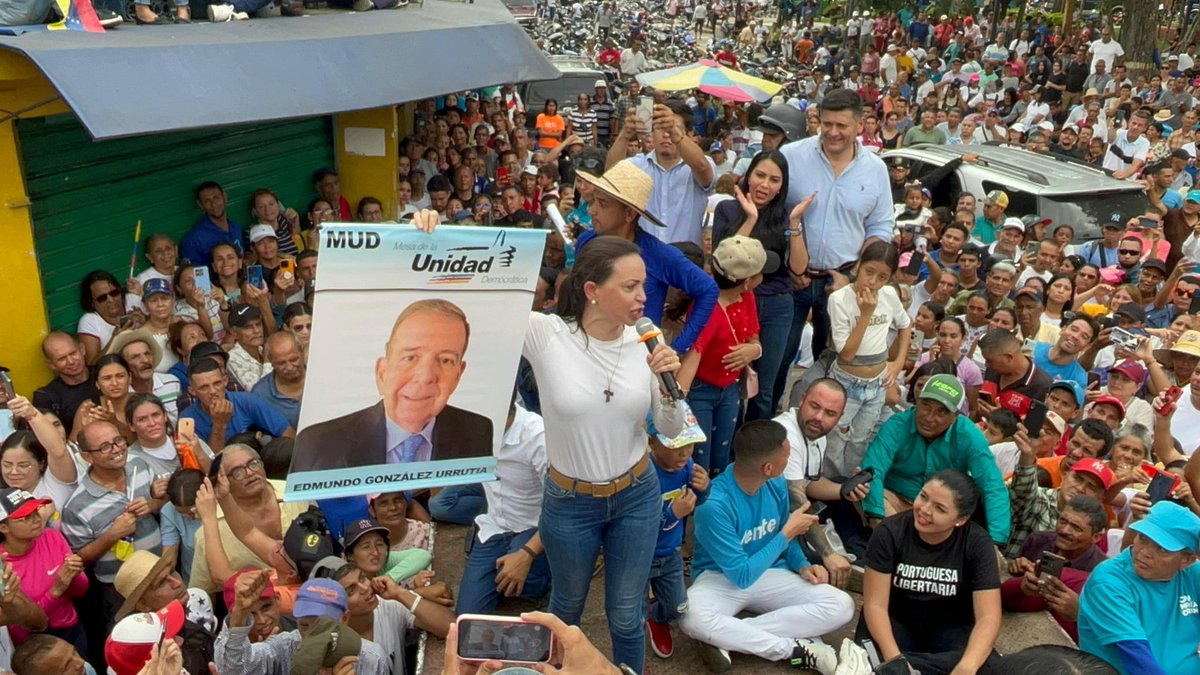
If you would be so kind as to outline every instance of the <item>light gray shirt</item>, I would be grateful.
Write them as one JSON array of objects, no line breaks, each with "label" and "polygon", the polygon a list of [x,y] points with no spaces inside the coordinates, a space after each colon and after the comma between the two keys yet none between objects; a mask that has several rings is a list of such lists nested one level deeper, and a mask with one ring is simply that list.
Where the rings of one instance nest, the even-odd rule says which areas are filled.
[{"label": "light gray shirt", "polygon": [[[251,626],[231,628],[225,620],[214,644],[214,660],[220,675],[289,675],[293,657],[302,640],[297,630],[277,634],[260,643],[250,643],[248,635]],[[390,675],[390,664],[379,645],[363,639],[357,669],[358,675]]]}]

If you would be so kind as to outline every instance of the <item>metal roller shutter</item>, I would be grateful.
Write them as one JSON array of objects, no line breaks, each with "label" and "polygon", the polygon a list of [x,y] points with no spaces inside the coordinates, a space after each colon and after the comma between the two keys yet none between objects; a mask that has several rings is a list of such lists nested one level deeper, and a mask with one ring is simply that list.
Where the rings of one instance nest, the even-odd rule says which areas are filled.
[{"label": "metal roller shutter", "polygon": [[[194,199],[194,187],[204,180],[216,180],[229,192],[229,216],[245,227],[250,221],[249,195],[259,187],[273,188],[283,204],[303,212],[313,194],[310,176],[315,169],[333,164],[332,120],[326,117],[162,134],[95,142],[72,115],[19,121],[18,136],[26,183],[32,206],[35,242],[51,327],[73,331],[80,315],[78,282],[92,269],[106,269],[125,280],[137,221],[142,220],[142,242],[150,233],[166,232],[179,241],[201,215]],[[148,266],[139,243],[138,272]]]}]

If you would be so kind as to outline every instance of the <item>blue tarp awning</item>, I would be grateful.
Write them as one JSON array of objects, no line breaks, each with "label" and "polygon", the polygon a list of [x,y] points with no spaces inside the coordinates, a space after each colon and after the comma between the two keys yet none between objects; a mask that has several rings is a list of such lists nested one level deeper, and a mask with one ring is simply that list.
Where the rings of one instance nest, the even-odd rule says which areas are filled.
[{"label": "blue tarp awning", "polygon": [[259,19],[229,23],[139,27],[127,26],[101,33],[66,31],[33,32],[13,37],[0,37],[0,48],[23,53],[43,72],[96,140],[148,133],[320,115],[385,106],[498,83],[557,78],[559,74],[497,0],[478,0],[473,3],[426,0],[425,5],[396,10]]}]

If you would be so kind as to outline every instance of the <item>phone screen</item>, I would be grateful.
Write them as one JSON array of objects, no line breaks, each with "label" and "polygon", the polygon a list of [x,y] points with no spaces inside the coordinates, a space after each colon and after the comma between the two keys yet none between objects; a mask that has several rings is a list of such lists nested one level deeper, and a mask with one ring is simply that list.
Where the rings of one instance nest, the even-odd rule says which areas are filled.
[{"label": "phone screen", "polygon": [[5,370],[0,372],[0,404],[5,404],[15,396],[15,392],[12,381],[7,371]]},{"label": "phone screen", "polygon": [[552,635],[546,627],[505,617],[471,618],[460,617],[458,621],[458,654],[460,658],[471,660],[498,660],[506,662],[516,662],[535,663],[548,661],[551,654]]}]

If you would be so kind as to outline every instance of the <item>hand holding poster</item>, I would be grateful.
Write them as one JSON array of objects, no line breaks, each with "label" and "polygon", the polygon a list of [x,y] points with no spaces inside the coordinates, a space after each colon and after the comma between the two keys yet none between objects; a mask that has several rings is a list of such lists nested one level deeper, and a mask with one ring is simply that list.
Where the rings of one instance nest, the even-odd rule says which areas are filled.
[{"label": "hand holding poster", "polygon": [[545,240],[545,231],[443,226],[431,235],[409,226],[326,225],[324,229],[304,403],[286,493],[287,500],[320,499],[478,482],[492,478],[495,465],[494,453],[502,437]]}]

